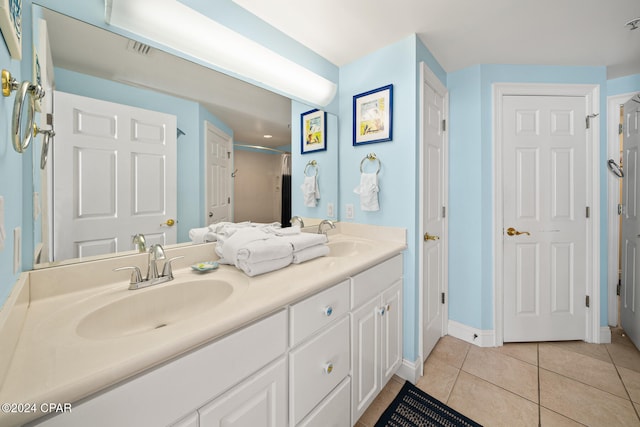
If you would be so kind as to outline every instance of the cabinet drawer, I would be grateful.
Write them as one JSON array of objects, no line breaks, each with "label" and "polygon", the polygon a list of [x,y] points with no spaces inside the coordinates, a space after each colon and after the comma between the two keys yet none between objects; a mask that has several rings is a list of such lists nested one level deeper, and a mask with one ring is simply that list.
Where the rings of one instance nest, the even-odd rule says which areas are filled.
[{"label": "cabinet drawer", "polygon": [[290,325],[291,347],[295,346],[320,329],[349,311],[349,282],[347,280],[341,283],[291,306],[290,313]]},{"label": "cabinet drawer", "polygon": [[350,368],[350,359],[349,318],[345,317],[316,337],[297,348],[290,353],[290,398],[291,424],[294,425],[298,423],[332,390],[348,375]]},{"label": "cabinet drawer", "polygon": [[382,292],[400,278],[401,278],[403,273],[402,256],[401,254],[390,259],[355,276],[351,280],[351,309],[360,306]]},{"label": "cabinet drawer", "polygon": [[336,389],[332,391],[330,395],[303,420],[297,427],[344,427],[350,425],[350,392],[351,378],[347,377]]}]

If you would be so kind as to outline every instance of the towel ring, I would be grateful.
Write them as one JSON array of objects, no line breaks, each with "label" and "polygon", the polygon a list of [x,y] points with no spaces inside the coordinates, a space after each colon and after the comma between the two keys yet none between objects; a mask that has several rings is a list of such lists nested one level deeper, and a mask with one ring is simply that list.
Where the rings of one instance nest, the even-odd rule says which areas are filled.
[{"label": "towel ring", "polygon": [[621,168],[613,159],[609,159],[607,163],[608,169],[615,175],[620,178],[624,178],[624,174]]},{"label": "towel ring", "polygon": [[373,161],[377,161],[378,163],[377,172],[376,170],[376,175],[380,172],[382,164],[380,159],[378,159],[375,153],[369,153],[368,155],[363,158],[360,164],[360,172],[363,173],[363,167],[364,163],[366,160]]},{"label": "towel ring", "polygon": [[[35,85],[26,80],[20,83],[6,70],[2,70],[2,93],[5,97],[10,95],[13,90],[17,91],[16,97],[14,103],[13,113],[11,123],[12,127],[11,134],[13,146],[16,152],[23,153],[29,146],[33,138],[32,128],[35,123],[35,100],[43,98],[45,93],[40,85]],[[22,127],[22,121],[23,105],[28,94],[29,96],[26,102],[28,102],[27,121],[26,126]],[[23,136],[20,135],[23,129],[25,130]]]},{"label": "towel ring", "polygon": [[309,161],[305,167],[304,172],[305,177],[310,175],[307,175],[307,171],[310,166],[315,168],[315,176],[319,175],[318,174],[318,168],[316,160],[311,160],[313,161]]}]

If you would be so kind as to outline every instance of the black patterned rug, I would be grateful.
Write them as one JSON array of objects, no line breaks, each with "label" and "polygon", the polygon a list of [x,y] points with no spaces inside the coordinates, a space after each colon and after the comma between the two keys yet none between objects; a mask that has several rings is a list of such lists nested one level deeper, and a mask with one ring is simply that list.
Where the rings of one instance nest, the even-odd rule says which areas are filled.
[{"label": "black patterned rug", "polygon": [[482,426],[444,404],[418,388],[406,381],[402,389],[392,403],[385,411],[374,427],[482,427]]}]

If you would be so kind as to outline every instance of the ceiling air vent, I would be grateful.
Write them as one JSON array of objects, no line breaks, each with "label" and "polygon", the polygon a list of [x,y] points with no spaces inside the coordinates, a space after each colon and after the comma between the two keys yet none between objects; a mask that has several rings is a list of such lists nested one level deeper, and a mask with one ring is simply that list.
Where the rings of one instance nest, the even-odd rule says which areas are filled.
[{"label": "ceiling air vent", "polygon": [[128,50],[144,56],[148,56],[150,53],[152,48],[148,45],[133,40],[129,40],[127,47]]}]

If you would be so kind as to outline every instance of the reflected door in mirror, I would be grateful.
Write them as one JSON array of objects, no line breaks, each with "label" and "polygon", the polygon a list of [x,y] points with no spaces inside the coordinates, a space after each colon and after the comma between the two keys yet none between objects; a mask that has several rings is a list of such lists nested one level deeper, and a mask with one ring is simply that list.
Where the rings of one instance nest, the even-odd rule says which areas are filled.
[{"label": "reflected door in mirror", "polygon": [[156,243],[167,244],[176,243],[176,227],[167,225],[167,218],[176,218],[176,117],[171,115],[55,91],[54,102],[56,134],[53,146],[55,159],[53,194],[53,238],[54,260],[92,256],[132,250],[132,235],[144,233],[148,244]]}]

